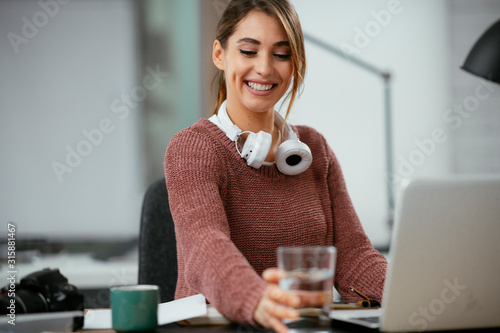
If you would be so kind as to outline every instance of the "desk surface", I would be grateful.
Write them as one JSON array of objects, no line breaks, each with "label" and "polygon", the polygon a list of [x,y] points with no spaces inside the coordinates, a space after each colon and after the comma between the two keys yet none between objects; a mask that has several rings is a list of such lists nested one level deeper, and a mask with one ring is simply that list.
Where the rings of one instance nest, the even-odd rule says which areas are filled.
[{"label": "desk surface", "polygon": [[[231,324],[233,325],[215,326],[203,326],[187,327],[174,324],[170,324],[159,327],[153,333],[199,333],[203,332],[212,333],[230,333],[234,332],[241,333],[270,333],[275,331],[264,329],[260,329],[250,326]],[[333,321],[331,327],[325,328],[318,328],[311,324],[304,324],[299,327],[291,327],[288,333],[324,333],[338,333],[361,332],[378,332],[378,330],[368,329]],[[498,328],[493,328],[489,329],[481,329],[452,331],[446,331],[445,333],[457,332],[460,333],[469,333],[474,332],[489,333],[498,332]],[[117,333],[111,329],[106,330],[84,330],[81,332],[90,333]]]},{"label": "desk surface", "polygon": [[[188,327],[175,324],[170,324],[159,327],[153,333],[189,333],[193,332],[198,333],[204,332],[211,333],[228,333],[232,332],[243,333],[257,333],[255,332],[269,333],[274,332],[273,330],[261,329],[249,326],[233,324],[232,325],[208,326],[192,326]],[[314,332],[343,333],[351,332],[353,331],[339,328],[331,328],[303,327],[301,328],[291,328],[289,332],[292,333],[310,333]],[[107,329],[105,330],[82,330],[86,333],[117,333],[111,329]]]}]

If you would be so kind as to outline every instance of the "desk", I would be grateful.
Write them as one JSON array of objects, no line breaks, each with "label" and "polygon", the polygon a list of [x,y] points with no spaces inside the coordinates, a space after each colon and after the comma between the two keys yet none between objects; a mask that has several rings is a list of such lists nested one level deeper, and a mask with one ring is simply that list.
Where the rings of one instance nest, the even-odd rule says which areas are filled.
[{"label": "desk", "polygon": [[[269,333],[274,332],[273,330],[263,329],[259,329],[254,327],[236,324],[219,326],[195,326],[187,327],[174,324],[170,324],[159,327],[153,333],[200,333],[204,332],[209,333],[230,333],[234,332],[241,333],[258,333],[256,332]],[[305,327],[303,328],[291,328],[288,333],[312,333],[314,332],[343,333],[354,332],[351,330],[347,330],[339,328],[323,328]],[[113,330],[107,329],[105,330],[83,330],[82,333],[117,333]]]},{"label": "desk", "polygon": [[[153,331],[155,333],[200,333],[204,332],[209,333],[270,333],[274,332],[273,330],[259,329],[254,327],[232,324],[233,325],[215,326],[206,326],[186,327],[175,324],[169,324],[160,327]],[[370,332],[373,333],[380,332],[377,330],[369,329],[345,324],[333,321],[331,327],[327,328],[322,328],[306,327],[312,325],[302,325],[305,327],[291,328],[288,333],[321,333],[325,332],[332,333]],[[454,331],[442,331],[438,333],[471,333],[473,332],[488,333],[498,332],[498,328],[493,328],[489,329],[478,329]],[[111,329],[107,329],[105,330],[83,330],[82,333],[117,333]]]}]

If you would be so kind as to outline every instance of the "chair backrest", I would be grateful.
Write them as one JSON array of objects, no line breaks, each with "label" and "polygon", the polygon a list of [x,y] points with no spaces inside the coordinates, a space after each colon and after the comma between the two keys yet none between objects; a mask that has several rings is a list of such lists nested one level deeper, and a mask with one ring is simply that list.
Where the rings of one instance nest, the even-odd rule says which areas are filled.
[{"label": "chair backrest", "polygon": [[141,218],[139,242],[139,275],[138,280],[140,284],[154,284],[159,286],[160,290],[160,302],[166,302],[174,299],[178,271],[177,265],[176,241],[175,236],[174,223],[170,211],[166,186],[165,179],[161,179],[150,185],[144,196]]}]

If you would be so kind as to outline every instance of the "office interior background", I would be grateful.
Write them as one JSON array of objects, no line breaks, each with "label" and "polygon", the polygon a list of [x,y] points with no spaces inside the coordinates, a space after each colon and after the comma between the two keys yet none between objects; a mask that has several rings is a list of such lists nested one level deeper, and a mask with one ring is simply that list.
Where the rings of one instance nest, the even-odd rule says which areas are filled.
[{"label": "office interior background", "polygon": [[[43,0],[37,1],[1,0],[0,5],[0,185],[0,219],[3,223],[2,242],[7,240],[7,223],[15,224],[18,244],[43,244],[50,253],[50,243],[83,245],[79,252],[99,250],[99,244],[132,244],[138,238],[142,200],[148,185],[163,176],[163,161],[166,145],[175,133],[212,113],[213,98],[211,82],[216,69],[210,59],[216,24],[228,0]],[[289,118],[289,123],[310,125],[324,134],[340,161],[351,197],[367,234],[377,248],[388,249],[391,231],[387,188],[394,190],[396,202],[403,179],[414,177],[443,177],[451,174],[500,173],[500,86],[475,77],[459,68],[476,40],[500,15],[500,0],[369,0],[291,0],[301,19],[303,31],[344,52],[344,56],[335,56],[306,40],[307,71],[303,93],[296,102]],[[386,157],[383,80],[352,62],[353,56],[391,74],[393,173],[387,175],[385,161]],[[130,251],[117,255],[128,255],[133,268],[137,259],[132,245]],[[28,248],[28,253],[43,258],[44,254]]]}]

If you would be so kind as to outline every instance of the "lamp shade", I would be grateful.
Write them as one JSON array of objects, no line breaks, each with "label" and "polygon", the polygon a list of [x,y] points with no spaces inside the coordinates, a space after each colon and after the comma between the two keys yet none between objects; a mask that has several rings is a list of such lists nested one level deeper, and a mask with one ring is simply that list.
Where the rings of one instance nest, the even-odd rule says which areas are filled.
[{"label": "lamp shade", "polygon": [[500,20],[499,20],[486,30],[474,45],[461,68],[473,74],[494,82],[500,83]]}]

